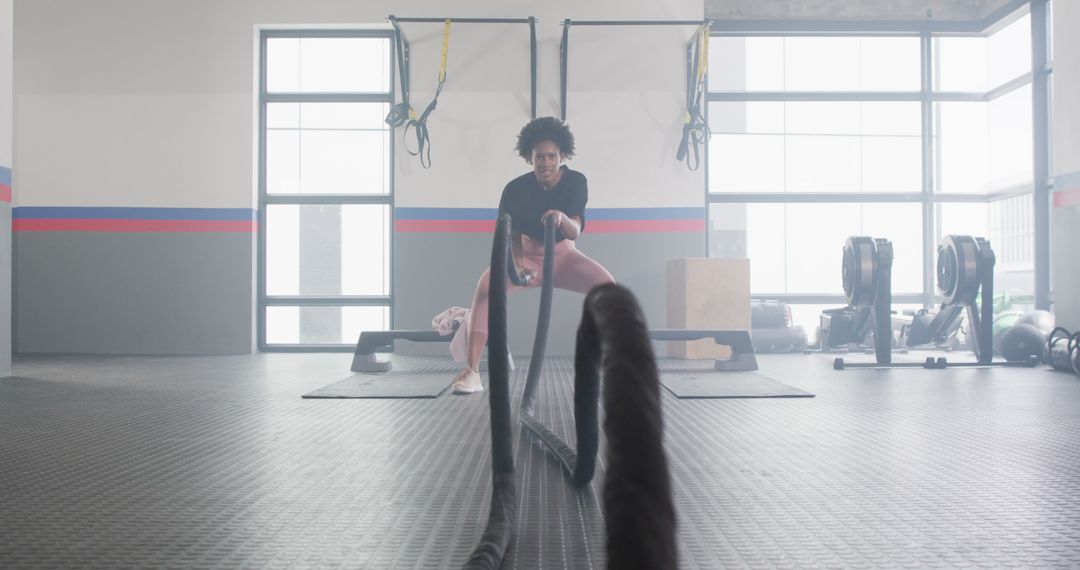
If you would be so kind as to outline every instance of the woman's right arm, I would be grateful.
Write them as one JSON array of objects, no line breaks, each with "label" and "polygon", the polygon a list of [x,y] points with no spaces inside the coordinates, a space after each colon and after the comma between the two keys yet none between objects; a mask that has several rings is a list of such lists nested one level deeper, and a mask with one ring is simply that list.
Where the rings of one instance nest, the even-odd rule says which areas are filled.
[{"label": "woman's right arm", "polygon": [[521,232],[511,230],[511,248],[515,262],[520,270],[523,266],[523,262],[524,256],[521,236]]}]

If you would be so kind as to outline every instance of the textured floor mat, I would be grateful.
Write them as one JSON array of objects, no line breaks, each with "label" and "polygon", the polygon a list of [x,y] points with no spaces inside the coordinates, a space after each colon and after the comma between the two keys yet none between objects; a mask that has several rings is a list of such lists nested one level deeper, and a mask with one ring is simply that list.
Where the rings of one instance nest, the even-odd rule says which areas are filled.
[{"label": "textured floor mat", "polygon": [[453,376],[443,373],[432,374],[359,374],[348,377],[323,388],[303,395],[302,397],[315,399],[322,398],[436,398],[447,389],[453,380]]},{"label": "textured floor mat", "polygon": [[661,373],[660,382],[679,399],[712,398],[774,398],[813,397],[813,394],[786,385],[754,372],[710,372],[674,373]]},{"label": "textured floor mat", "polygon": [[[404,569],[461,568],[480,539],[489,516],[492,471],[488,394],[430,399],[346,399],[310,401],[297,397],[347,376],[352,354],[263,353],[252,355],[201,357],[16,356],[14,378],[0,378],[0,563],[4,570],[79,568],[277,569],[282,568]],[[1036,369],[833,370],[829,359],[799,354],[758,354],[761,374],[819,396],[813,399],[680,399],[662,389],[666,447],[677,514],[680,569],[925,568],[1080,568],[1080,384],[1075,376]],[[573,486],[550,452],[515,427],[514,477],[518,492],[513,538],[501,570],[605,569],[606,514],[601,505],[607,463],[603,437],[595,481],[583,490]],[[573,358],[548,357],[539,382],[537,416],[575,446]],[[395,373],[454,375],[461,367],[446,357],[394,356]],[[711,373],[712,361],[659,360],[662,372]],[[512,411],[521,400],[527,358],[522,357],[510,383]]]}]

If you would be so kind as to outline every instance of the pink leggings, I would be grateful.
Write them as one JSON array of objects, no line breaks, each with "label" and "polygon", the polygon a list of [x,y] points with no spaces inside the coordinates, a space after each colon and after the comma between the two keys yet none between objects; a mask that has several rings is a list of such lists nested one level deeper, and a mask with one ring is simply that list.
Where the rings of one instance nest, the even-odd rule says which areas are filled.
[{"label": "pink leggings", "polygon": [[[601,265],[578,250],[572,240],[567,239],[556,243],[554,250],[554,287],[582,293],[586,293],[597,285],[615,282],[611,274]],[[523,289],[539,287],[542,283],[542,276],[544,247],[543,243],[522,235],[523,255],[520,271],[531,270],[534,275],[528,286],[521,287],[507,281],[507,294]],[[473,299],[470,326],[470,333],[488,334],[489,281],[490,267],[482,275],[477,285]]]}]

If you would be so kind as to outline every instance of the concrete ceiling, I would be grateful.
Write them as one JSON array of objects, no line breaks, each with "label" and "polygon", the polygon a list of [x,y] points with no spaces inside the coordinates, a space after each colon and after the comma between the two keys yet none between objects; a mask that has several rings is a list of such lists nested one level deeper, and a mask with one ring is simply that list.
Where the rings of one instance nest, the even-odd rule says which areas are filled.
[{"label": "concrete ceiling", "polygon": [[706,18],[733,20],[768,20],[772,19],[793,20],[807,19],[814,20],[923,20],[927,18],[928,11],[932,11],[933,19],[940,21],[975,21],[980,20],[1010,2],[1010,0],[705,0]]}]

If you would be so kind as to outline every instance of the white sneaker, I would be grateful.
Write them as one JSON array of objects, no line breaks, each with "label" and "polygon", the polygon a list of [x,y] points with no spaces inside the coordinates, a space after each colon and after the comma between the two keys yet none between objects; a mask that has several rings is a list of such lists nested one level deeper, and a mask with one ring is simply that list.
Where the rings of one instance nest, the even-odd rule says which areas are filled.
[{"label": "white sneaker", "polygon": [[466,366],[455,378],[452,387],[454,394],[469,394],[482,392],[484,389],[479,373]]}]

